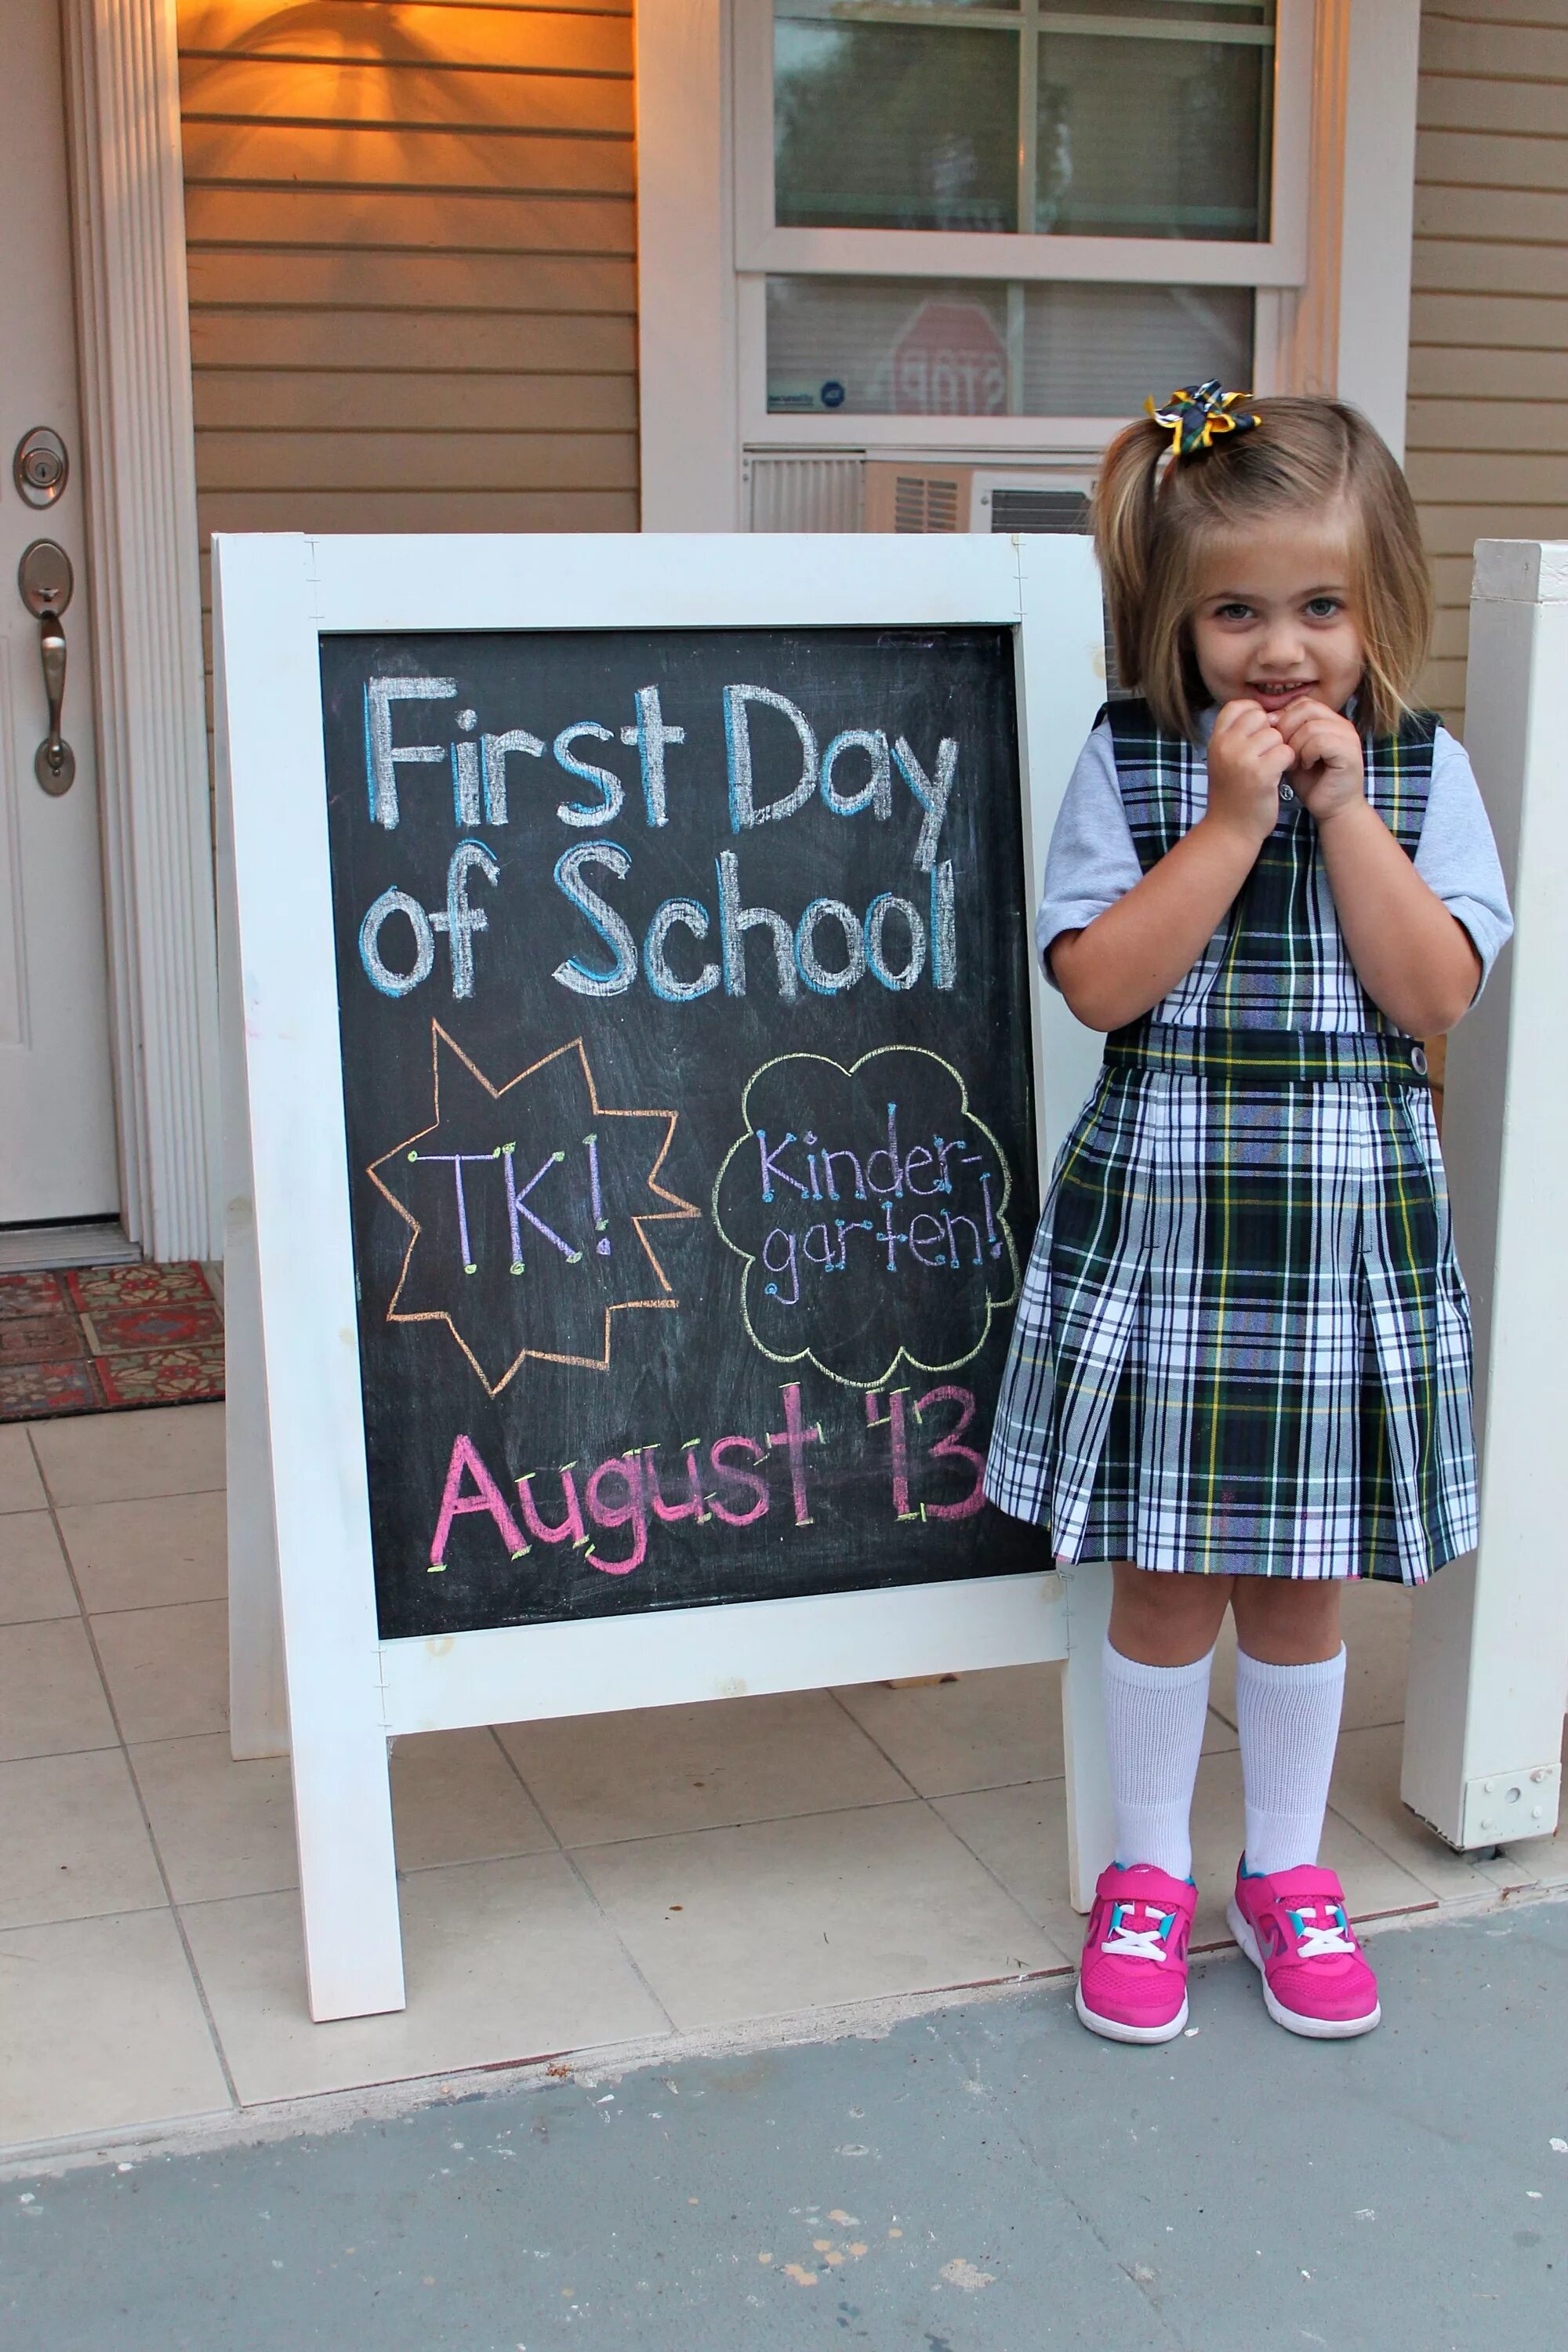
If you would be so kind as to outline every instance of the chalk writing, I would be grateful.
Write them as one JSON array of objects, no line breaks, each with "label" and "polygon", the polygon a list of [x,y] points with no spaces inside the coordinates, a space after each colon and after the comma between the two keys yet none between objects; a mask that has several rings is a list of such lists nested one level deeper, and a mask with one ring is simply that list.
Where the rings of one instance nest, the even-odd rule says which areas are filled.
[{"label": "chalk writing", "polygon": [[[837,896],[814,898],[795,916],[748,898],[736,850],[716,851],[714,911],[690,896],[663,899],[638,936],[600,877],[628,885],[635,860],[623,841],[604,837],[566,846],[553,863],[552,881],[592,935],[552,968],[554,982],[574,994],[601,1000],[626,994],[642,979],[663,1003],[692,1003],[717,989],[740,998],[769,979],[781,1000],[794,1003],[803,991],[835,996],[870,978],[895,993],[925,983],[943,992],[959,984],[953,862],[937,855],[956,786],[960,739],[942,735],[927,761],[904,734],[868,726],[839,729],[822,751],[812,719],[792,698],[764,685],[730,684],[721,693],[730,830],[738,835],[795,817],[816,798],[837,817],[888,824],[895,814],[895,772],[920,814],[910,887],[879,890],[861,911]],[[404,822],[400,769],[449,767],[454,822],[467,831],[510,824],[507,756],[545,757],[545,740],[524,727],[480,732],[475,708],[454,713],[458,734],[447,743],[395,741],[394,708],[456,700],[454,677],[371,677],[364,688],[366,779],[372,820],[391,832]],[[502,884],[501,863],[485,842],[463,837],[449,856],[443,902],[432,907],[401,883],[384,889],[365,912],[358,930],[361,967],[374,990],[397,999],[427,983],[436,970],[436,934],[447,935],[452,998],[468,1000],[476,990],[475,935],[490,929],[488,910],[470,902],[470,876],[477,870],[493,890]],[[548,749],[557,769],[597,797],[561,797],[553,817],[570,829],[607,828],[626,814],[627,782],[610,766],[583,754],[584,744],[635,747],[645,824],[655,834],[669,824],[668,749],[687,744],[687,726],[667,723],[658,685],[635,689],[635,722],[616,728],[591,716],[556,730]],[[763,763],[752,735],[759,712],[784,724],[799,768],[784,790],[759,797],[760,765],[779,766],[776,732]],[[716,917],[720,957],[684,975],[668,959],[672,931],[707,940]],[[396,917],[410,927],[413,954],[395,961],[383,948],[383,933]],[[763,954],[748,959],[753,937]]]},{"label": "chalk writing", "polygon": [[[853,1454],[855,1421],[809,1413],[800,1381],[781,1386],[783,1427],[760,1439],[732,1432],[711,1440],[688,1439],[667,1454],[657,1441],[626,1447],[587,1467],[579,1460],[520,1475],[510,1485],[493,1474],[472,1437],[461,1433],[453,1443],[428,1548],[428,1572],[446,1575],[453,1567],[453,1532],[459,1521],[484,1522],[513,1562],[525,1561],[536,1548],[571,1547],[601,1573],[625,1577],[644,1567],[659,1529],[682,1524],[719,1530],[708,1542],[722,1543],[723,1532],[776,1517],[785,1534],[814,1527],[814,1482],[839,1475],[841,1458]],[[977,1409],[970,1389],[943,1383],[912,1398],[908,1388],[864,1397],[866,1424],[889,1433],[886,1505],[893,1520],[915,1523],[965,1519],[984,1508],[982,1454],[962,1442]]]},{"label": "chalk writing", "polygon": [[[675,1310],[679,1304],[648,1229],[698,1218],[700,1211],[658,1180],[679,1124],[677,1111],[610,1108],[600,1101],[586,1049],[578,1038],[496,1087],[436,1023],[431,1025],[433,1118],[416,1132],[371,1163],[367,1173],[411,1230],[399,1277],[385,1315],[388,1322],[443,1322],[489,1395],[500,1394],[526,1359],[609,1369],[613,1318],[640,1310]],[[616,1223],[625,1229],[626,1247],[616,1251]]]},{"label": "chalk writing", "polygon": [[768,1063],[750,1079],[741,1099],[746,1130],[730,1148],[714,1187],[712,1213],[723,1240],[747,1262],[742,1312],[753,1344],[778,1361],[809,1360],[836,1381],[878,1390],[902,1362],[928,1370],[956,1368],[983,1347],[993,1316],[1016,1296],[1016,1259],[1006,1215],[1012,1179],[997,1141],[974,1110],[958,1070],[924,1048],[879,1047],[848,1068],[820,1055],[788,1055]]},{"label": "chalk writing", "polygon": [[380,1626],[386,1639],[990,1576],[1039,1565],[1040,1539],[985,1507],[979,1477],[1017,1278],[1016,1233],[1034,1222],[1027,892],[1022,849],[1014,637],[994,625],[769,626],[332,632],[321,644],[328,826],[368,1482]]}]

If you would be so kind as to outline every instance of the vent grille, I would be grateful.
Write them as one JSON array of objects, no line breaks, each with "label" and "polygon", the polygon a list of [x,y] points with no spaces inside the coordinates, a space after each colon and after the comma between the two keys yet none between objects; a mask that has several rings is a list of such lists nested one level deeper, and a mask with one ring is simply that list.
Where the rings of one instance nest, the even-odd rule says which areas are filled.
[{"label": "vent grille", "polygon": [[990,496],[991,527],[993,533],[1050,533],[1083,535],[1089,530],[1089,499],[1083,492],[1068,489],[1021,488],[996,488]]},{"label": "vent grille", "polygon": [[955,533],[959,529],[959,487],[956,480],[941,477],[899,473],[894,485],[894,531],[900,533]]},{"label": "vent grille", "polygon": [[760,532],[856,532],[864,529],[864,461],[857,457],[807,457],[753,456],[747,459],[750,490],[750,530]]}]

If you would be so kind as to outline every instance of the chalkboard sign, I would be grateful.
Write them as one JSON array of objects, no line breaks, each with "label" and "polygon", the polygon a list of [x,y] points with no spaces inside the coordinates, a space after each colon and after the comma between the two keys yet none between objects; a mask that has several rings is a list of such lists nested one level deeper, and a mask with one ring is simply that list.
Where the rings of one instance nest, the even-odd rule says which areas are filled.
[{"label": "chalkboard sign", "polygon": [[985,1506],[978,1478],[1040,1181],[1100,1059],[1033,965],[1029,917],[1046,834],[1103,688],[1100,592],[1088,544],[1068,538],[337,538],[215,534],[213,552],[225,1111],[231,1727],[237,1755],[290,1752],[311,2015],[321,2020],[401,2007],[405,1991],[386,1747],[391,1735],[1061,1659],[1070,1882],[1085,1906],[1112,1843],[1096,1712],[1109,1581],[1097,1570],[1052,1572],[1041,1539]]},{"label": "chalkboard sign", "polygon": [[321,650],[334,923],[369,1489],[380,1631],[392,1638],[1040,1569],[1041,1540],[984,1503],[979,1479],[1020,1273],[1038,1213],[1014,633],[953,626],[325,636]]}]

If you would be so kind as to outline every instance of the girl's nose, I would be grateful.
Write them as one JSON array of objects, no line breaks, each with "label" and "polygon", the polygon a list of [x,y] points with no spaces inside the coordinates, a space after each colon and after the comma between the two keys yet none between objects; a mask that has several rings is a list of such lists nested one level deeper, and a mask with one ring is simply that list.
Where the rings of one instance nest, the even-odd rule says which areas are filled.
[{"label": "girl's nose", "polygon": [[1270,619],[1264,631],[1258,651],[1260,665],[1269,671],[1284,674],[1291,671],[1300,664],[1303,654],[1302,634],[1293,614],[1284,614]]}]

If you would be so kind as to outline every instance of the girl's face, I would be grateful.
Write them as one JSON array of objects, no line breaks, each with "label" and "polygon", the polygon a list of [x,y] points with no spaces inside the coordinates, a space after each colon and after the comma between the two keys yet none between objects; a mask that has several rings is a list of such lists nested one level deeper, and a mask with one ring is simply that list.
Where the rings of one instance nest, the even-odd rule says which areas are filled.
[{"label": "girl's face", "polygon": [[1363,638],[1350,604],[1350,562],[1346,534],[1317,517],[1284,516],[1214,547],[1198,566],[1190,636],[1200,674],[1216,706],[1248,699],[1272,714],[1303,694],[1341,711],[1359,685],[1365,667]]}]

